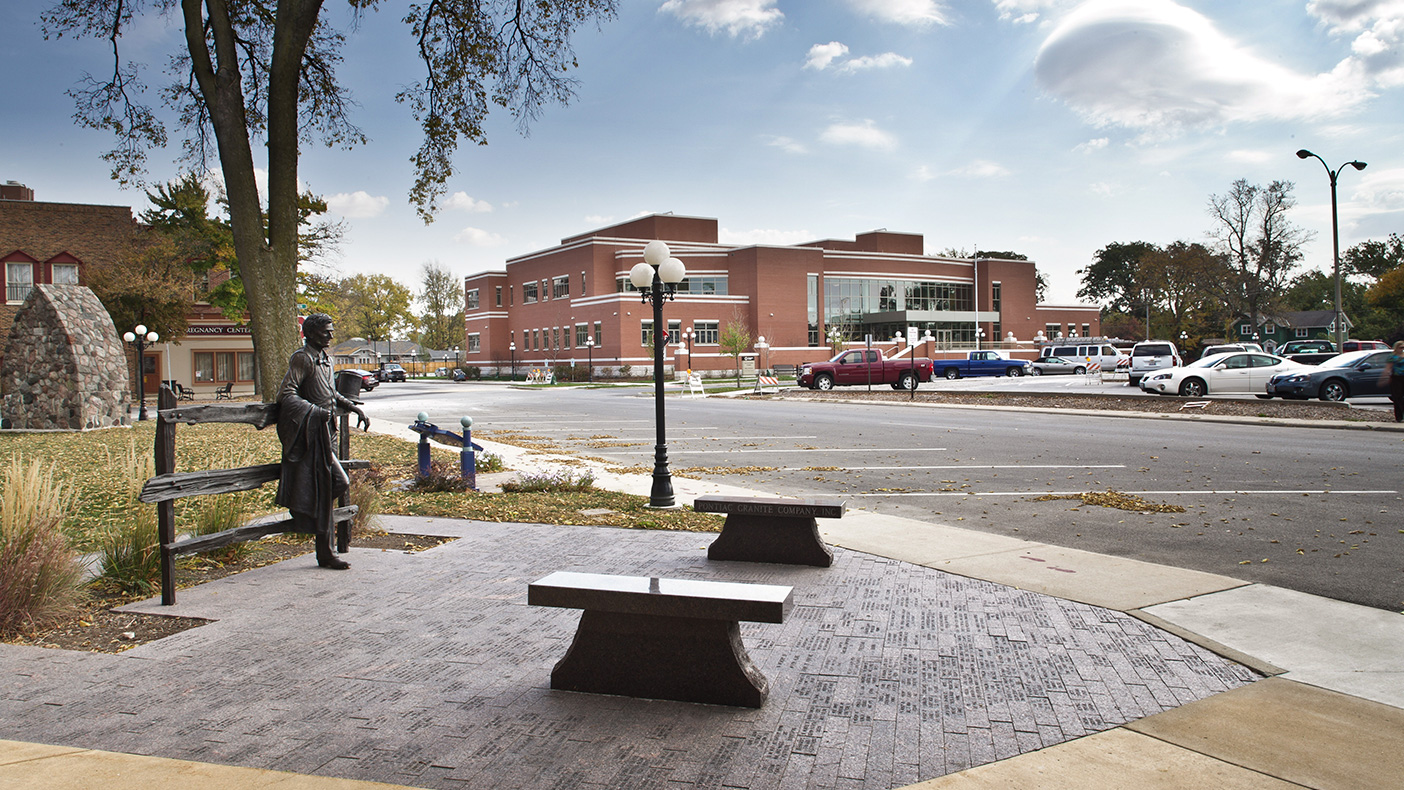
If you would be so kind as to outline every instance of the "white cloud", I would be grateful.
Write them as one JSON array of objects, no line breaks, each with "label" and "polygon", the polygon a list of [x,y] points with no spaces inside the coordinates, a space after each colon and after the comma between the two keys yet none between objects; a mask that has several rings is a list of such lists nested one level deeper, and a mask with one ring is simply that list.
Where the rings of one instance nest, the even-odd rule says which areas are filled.
[{"label": "white cloud", "polygon": [[1396,87],[1404,84],[1404,0],[1313,0],[1307,4],[1308,13],[1318,18],[1335,34],[1356,34],[1351,46],[1353,55],[1337,67],[1338,72],[1357,74],[1360,78],[1371,80],[1380,87]]},{"label": "white cloud", "polygon": [[1110,142],[1108,137],[1102,137],[1089,140],[1074,147],[1074,152],[1079,152],[1090,155],[1094,152],[1107,148]]},{"label": "white cloud", "polygon": [[943,5],[935,0],[848,0],[849,4],[861,13],[871,16],[881,21],[907,25],[925,26],[949,24]]},{"label": "white cloud", "polygon": [[455,241],[474,247],[497,247],[506,243],[506,239],[501,235],[470,226],[466,227],[453,237]]},{"label": "white cloud", "polygon": [[1107,182],[1096,182],[1089,185],[1089,191],[1098,196],[1109,197],[1113,195],[1116,191],[1116,186]]},{"label": "white cloud", "polygon": [[804,67],[808,69],[823,70],[829,66],[833,61],[847,54],[849,50],[847,46],[838,41],[832,41],[827,44],[816,44],[810,47]]},{"label": "white cloud", "polygon": [[1231,162],[1247,164],[1260,164],[1281,158],[1281,152],[1270,152],[1259,150],[1251,150],[1239,149],[1231,151],[1226,154],[1226,158]]},{"label": "white cloud", "polygon": [[840,42],[832,41],[827,44],[816,44],[811,47],[807,55],[804,68],[822,71],[834,65],[840,73],[849,73],[878,68],[888,68],[896,66],[911,66],[912,59],[893,52],[889,52],[874,56],[863,56],[847,60],[843,60],[849,51],[848,47]]},{"label": "white cloud", "polygon": [[378,216],[383,213],[389,203],[388,197],[382,196],[373,196],[362,189],[352,193],[340,193],[324,197],[330,211],[348,218],[369,218]]},{"label": "white cloud", "polygon": [[1017,24],[1028,24],[1038,21],[1048,11],[1056,11],[1075,5],[1078,0],[993,0],[994,5],[1001,19]]},{"label": "white cloud", "polygon": [[591,227],[604,227],[613,224],[614,220],[613,216],[595,215],[590,215],[583,218],[584,222]]},{"label": "white cloud", "polygon": [[[1350,192],[1350,201],[1367,207],[1374,212],[1404,213],[1404,168],[1371,171],[1367,169],[1360,177],[1359,186]],[[1353,169],[1345,171],[1354,175]]]},{"label": "white cloud", "polygon": [[739,245],[756,245],[789,246],[810,242],[816,240],[815,236],[807,230],[788,231],[775,229],[757,229],[741,231],[724,228],[719,228],[718,238],[721,243]]},{"label": "white cloud", "polygon": [[485,201],[476,200],[464,192],[460,191],[452,194],[445,202],[445,208],[465,211],[471,213],[489,213],[494,210],[493,205]]},{"label": "white cloud", "polygon": [[840,65],[839,70],[845,72],[852,72],[878,68],[888,68],[896,66],[910,66],[913,62],[911,58],[889,52],[874,56],[866,56],[855,58]]},{"label": "white cloud", "polygon": [[1010,175],[1010,170],[999,164],[991,161],[978,159],[952,171],[952,175],[975,178],[998,178]]},{"label": "white cloud", "polygon": [[1204,15],[1168,0],[1089,0],[1062,20],[1044,42],[1034,64],[1037,79],[1045,90],[1062,99],[1094,125],[1136,128],[1154,134],[1171,134],[1183,128],[1275,119],[1319,119],[1346,112],[1369,96],[1341,70],[1316,76],[1297,73],[1260,57],[1222,33]]},{"label": "white cloud", "polygon": [[777,147],[788,153],[795,154],[808,154],[808,149],[803,144],[791,138],[783,136],[771,136],[767,138],[766,144],[770,146]]},{"label": "white cloud", "polygon": [[831,125],[821,133],[820,138],[823,142],[836,145],[851,145],[878,150],[891,150],[897,148],[897,141],[894,136],[878,128],[873,120],[866,120],[860,123],[836,123]]},{"label": "white cloud", "polygon": [[774,7],[776,0],[667,0],[658,10],[671,14],[686,24],[702,27],[712,34],[724,31],[734,37],[758,38],[783,18],[783,13]]}]

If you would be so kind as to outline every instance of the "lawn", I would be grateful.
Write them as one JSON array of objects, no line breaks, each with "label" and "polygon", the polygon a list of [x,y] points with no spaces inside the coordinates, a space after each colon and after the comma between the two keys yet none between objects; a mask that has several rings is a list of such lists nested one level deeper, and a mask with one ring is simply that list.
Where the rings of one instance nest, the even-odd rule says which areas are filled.
[{"label": "lawn", "polygon": [[[380,512],[390,514],[547,524],[597,524],[631,528],[719,531],[722,518],[693,512],[688,507],[667,511],[648,509],[646,497],[596,490],[572,493],[415,493],[399,490],[399,481],[408,481],[415,475],[415,444],[384,434],[352,432],[351,456],[371,461],[380,479],[386,480],[379,499]],[[127,508],[133,507],[132,492],[141,481],[130,481],[130,456],[149,459],[153,449],[155,420],[128,427],[76,433],[0,431],[0,457],[42,458],[57,464],[57,477],[74,491],[77,509],[63,526],[75,548],[85,552],[95,547],[99,533]],[[281,451],[275,431],[234,424],[179,425],[176,438],[177,472],[277,462]],[[278,511],[273,502],[276,484],[264,485],[251,499],[249,516]],[[445,462],[457,465],[457,453],[435,448]],[[177,531],[187,510],[184,500],[177,503]]]}]

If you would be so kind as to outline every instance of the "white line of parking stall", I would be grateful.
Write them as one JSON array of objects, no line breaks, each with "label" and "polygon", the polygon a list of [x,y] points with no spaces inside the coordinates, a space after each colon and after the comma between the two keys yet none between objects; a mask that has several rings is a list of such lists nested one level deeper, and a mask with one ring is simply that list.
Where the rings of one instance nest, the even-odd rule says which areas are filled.
[{"label": "white line of parking stall", "polygon": [[[824,453],[882,453],[947,451],[945,447],[931,447],[927,448],[804,448],[782,449],[725,449],[705,450],[669,449],[670,455],[735,454]],[[628,454],[642,455],[653,455],[652,451],[645,452],[640,451]],[[905,466],[896,468],[908,469],[917,467]]]},{"label": "white line of parking stall", "polygon": [[835,467],[840,471],[877,471],[900,470],[966,470],[989,469],[1012,469],[1027,470],[1050,469],[1058,470],[1065,469],[1118,469],[1127,467],[1120,464],[1096,465],[1040,465],[1011,464],[1007,465],[954,465],[920,466],[907,465],[895,466],[851,466]]},{"label": "white line of parking stall", "polygon": [[[1246,489],[1212,489],[1199,491],[1182,490],[1178,491],[1172,490],[1155,491],[1149,490],[1120,492],[1128,495],[1145,496],[1162,496],[1281,495],[1327,494],[1366,495],[1398,495],[1398,490],[1295,489],[1250,490]],[[1038,490],[1034,491],[948,491],[869,493],[845,493],[844,497],[963,497],[978,496],[1001,497],[1050,496],[1074,496],[1085,494],[1087,490],[1049,491]]]}]

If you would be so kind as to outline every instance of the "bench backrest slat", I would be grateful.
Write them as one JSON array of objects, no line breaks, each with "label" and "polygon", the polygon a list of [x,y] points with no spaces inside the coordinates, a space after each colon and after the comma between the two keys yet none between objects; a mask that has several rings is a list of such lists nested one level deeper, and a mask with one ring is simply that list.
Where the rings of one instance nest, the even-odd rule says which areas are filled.
[{"label": "bench backrest slat", "polygon": [[846,500],[823,498],[799,499],[752,497],[734,497],[708,494],[696,497],[693,507],[696,512],[798,518],[842,518],[846,509]]}]

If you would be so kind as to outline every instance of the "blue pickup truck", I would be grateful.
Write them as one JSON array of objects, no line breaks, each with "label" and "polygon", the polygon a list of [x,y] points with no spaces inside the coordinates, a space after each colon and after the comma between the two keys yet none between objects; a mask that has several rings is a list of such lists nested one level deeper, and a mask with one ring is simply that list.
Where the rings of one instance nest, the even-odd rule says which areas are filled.
[{"label": "blue pickup truck", "polygon": [[965,357],[933,360],[933,376],[940,375],[947,379],[957,379],[963,377],[988,376],[1000,376],[1017,377],[1025,374],[1028,363],[1023,360],[1016,360],[1007,358],[994,351],[970,351]]}]

